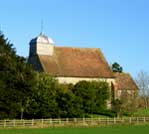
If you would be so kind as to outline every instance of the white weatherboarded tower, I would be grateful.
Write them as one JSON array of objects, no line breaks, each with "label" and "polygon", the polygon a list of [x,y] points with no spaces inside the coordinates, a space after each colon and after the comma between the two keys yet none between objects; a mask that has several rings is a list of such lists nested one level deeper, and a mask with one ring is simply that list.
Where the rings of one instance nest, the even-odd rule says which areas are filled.
[{"label": "white weatherboarded tower", "polygon": [[50,38],[42,34],[40,34],[40,35],[30,41],[30,50],[29,54],[30,56],[37,55],[47,55],[52,56],[54,52],[54,41]]}]

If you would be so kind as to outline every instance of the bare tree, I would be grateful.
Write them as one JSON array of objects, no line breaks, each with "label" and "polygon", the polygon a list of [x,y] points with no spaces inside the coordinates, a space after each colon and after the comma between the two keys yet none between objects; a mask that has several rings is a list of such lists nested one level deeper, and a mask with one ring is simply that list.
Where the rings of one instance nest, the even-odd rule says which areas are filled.
[{"label": "bare tree", "polygon": [[126,88],[124,91],[123,89],[119,98],[113,101],[113,111],[115,111],[117,115],[117,117],[121,117],[125,114],[131,115],[132,116],[137,110],[137,94],[134,92],[128,92]]},{"label": "bare tree", "polygon": [[148,107],[149,105],[149,74],[146,72],[142,70],[138,73],[137,79],[136,77],[136,82],[139,88],[139,91],[140,99],[143,100],[143,101],[144,105],[143,103],[144,107]]}]

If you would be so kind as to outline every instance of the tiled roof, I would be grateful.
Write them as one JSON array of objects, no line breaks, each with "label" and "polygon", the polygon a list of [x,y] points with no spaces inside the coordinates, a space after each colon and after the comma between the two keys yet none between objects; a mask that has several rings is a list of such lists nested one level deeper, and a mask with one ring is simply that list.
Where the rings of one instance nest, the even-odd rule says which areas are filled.
[{"label": "tiled roof", "polygon": [[41,64],[43,71],[44,71],[49,74],[55,76],[74,77],[91,77],[108,78],[112,78],[114,77],[112,72],[111,72],[110,68],[100,49],[83,48],[79,48],[61,47],[54,47],[54,54],[51,56],[42,55],[38,55],[39,61]]},{"label": "tiled roof", "polygon": [[116,78],[115,81],[116,79],[116,84],[118,89],[123,90],[138,90],[138,88],[136,84],[130,74],[126,73],[114,73],[114,74]]}]

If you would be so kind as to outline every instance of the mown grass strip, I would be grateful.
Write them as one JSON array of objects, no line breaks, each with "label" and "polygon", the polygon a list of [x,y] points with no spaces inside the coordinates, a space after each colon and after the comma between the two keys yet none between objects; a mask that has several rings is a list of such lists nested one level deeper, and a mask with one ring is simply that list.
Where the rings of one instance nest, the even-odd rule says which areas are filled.
[{"label": "mown grass strip", "polygon": [[137,134],[143,133],[141,134],[147,134],[149,131],[149,125],[141,125],[139,126],[114,126],[104,127],[88,128],[44,128],[28,129],[0,129],[0,134],[11,134],[9,133],[14,134],[101,134],[99,133],[104,134],[134,134],[132,133]]}]

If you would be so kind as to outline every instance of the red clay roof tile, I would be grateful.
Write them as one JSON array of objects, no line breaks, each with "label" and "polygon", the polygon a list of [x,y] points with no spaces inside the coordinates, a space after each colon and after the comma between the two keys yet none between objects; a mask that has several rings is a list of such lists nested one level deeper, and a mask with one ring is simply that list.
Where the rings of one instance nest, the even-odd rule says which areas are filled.
[{"label": "red clay roof tile", "polygon": [[90,77],[109,78],[113,78],[114,76],[110,69],[110,68],[100,49],[84,48],[80,48],[62,47],[54,47],[54,52],[53,56],[38,55],[40,64],[42,65],[42,69],[49,74],[54,76],[73,77]]},{"label": "red clay roof tile", "polygon": [[114,74],[116,78],[116,83],[119,90],[138,90],[138,88],[136,84],[130,74],[126,73],[114,73]]}]

